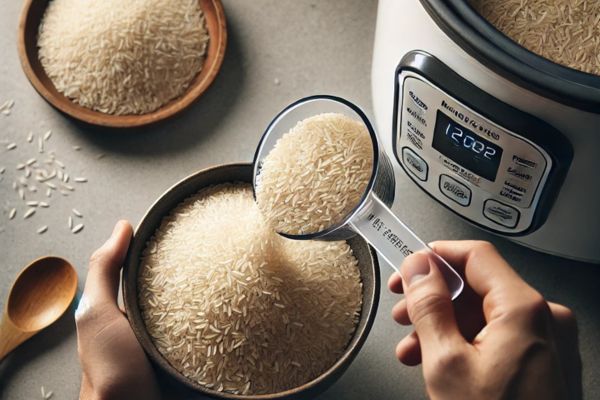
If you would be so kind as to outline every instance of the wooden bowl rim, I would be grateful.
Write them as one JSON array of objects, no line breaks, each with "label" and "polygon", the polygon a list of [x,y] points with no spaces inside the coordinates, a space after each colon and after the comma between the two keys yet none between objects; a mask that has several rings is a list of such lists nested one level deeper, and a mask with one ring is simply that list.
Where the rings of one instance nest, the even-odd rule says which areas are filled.
[{"label": "wooden bowl rim", "polygon": [[27,52],[26,25],[28,15],[35,0],[25,0],[19,18],[17,40],[18,53],[23,71],[34,88],[47,102],[60,111],[75,119],[93,125],[114,128],[130,128],[139,127],[155,123],[175,116],[190,106],[208,89],[215,79],[222,66],[227,45],[227,27],[225,13],[221,0],[198,0],[201,7],[205,12],[207,4],[215,11],[210,13],[204,12],[207,26],[209,18],[214,18],[217,27],[216,32],[209,32],[210,37],[208,46],[217,46],[211,65],[206,64],[207,58],[206,56],[200,75],[206,71],[204,77],[198,81],[198,75],[195,76],[191,84],[182,95],[171,100],[156,110],[149,113],[136,115],[116,115],[104,113],[81,106],[53,88],[53,92],[43,83],[33,68]]},{"label": "wooden bowl rim", "polygon": [[[158,350],[146,330],[142,319],[137,300],[137,285],[130,287],[132,280],[136,283],[139,266],[139,257],[134,258],[132,252],[128,251],[123,270],[123,280],[122,289],[124,306],[130,323],[135,334],[145,351],[153,361],[159,364],[168,374],[182,384],[199,392],[214,398],[233,400],[270,400],[290,398],[304,398],[299,396],[310,390],[314,389],[345,370],[356,356],[364,344],[372,327],[378,308],[381,280],[378,260],[375,249],[360,237],[356,236],[366,244],[371,261],[369,272],[373,274],[373,289],[370,297],[371,307],[362,311],[366,314],[364,326],[357,327],[341,357],[330,367],[316,378],[298,387],[275,393],[255,395],[238,395],[209,389],[186,377],[170,364]],[[146,211],[134,231],[133,243],[143,224],[161,202],[163,198],[191,180],[201,175],[223,169],[244,168],[252,169],[252,163],[233,163],[214,166],[203,169],[184,177],[161,194]],[[178,201],[182,201],[189,196],[184,196]],[[131,295],[133,304],[129,302]],[[366,294],[363,287],[363,296]],[[231,180],[221,182],[233,182]],[[363,305],[366,299],[363,297]]]}]

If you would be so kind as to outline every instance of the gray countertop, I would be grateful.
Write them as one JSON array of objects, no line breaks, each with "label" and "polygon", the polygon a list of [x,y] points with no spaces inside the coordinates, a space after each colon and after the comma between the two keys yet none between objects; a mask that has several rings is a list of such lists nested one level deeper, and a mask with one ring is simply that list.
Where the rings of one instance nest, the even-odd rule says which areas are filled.
[{"label": "gray countertop", "polygon": [[[251,160],[258,139],[271,118],[288,103],[303,96],[319,93],[337,94],[353,101],[371,113],[370,69],[376,10],[376,1],[224,1],[229,27],[229,42],[223,67],[214,84],[203,97],[182,115],[159,125],[134,131],[114,131],[81,125],[55,111],[32,88],[21,71],[15,44],[20,2],[3,0],[0,18],[0,104],[9,98],[16,101],[10,116],[0,115],[0,140],[18,143],[16,150],[6,151],[4,143],[0,148],[0,167],[7,167],[0,183],[0,298],[4,307],[11,282],[22,267],[34,258],[51,253],[65,256],[77,266],[81,288],[85,279],[88,256],[107,238],[117,218],[126,218],[136,224],[149,205],[167,188],[181,178],[199,169],[221,163]],[[551,300],[565,304],[575,310],[579,323],[586,399],[600,398],[600,342],[595,335],[600,331],[600,267],[557,258],[535,252],[477,230],[436,204],[401,175],[396,196],[403,200],[399,215],[426,240],[478,238],[492,241],[522,276]],[[410,330],[395,324],[389,315],[396,298],[384,286],[375,324],[363,350],[344,376],[319,398],[324,399],[416,399],[425,397],[420,369],[401,366],[394,357],[395,344]],[[19,348],[0,364],[0,398],[17,400],[40,398],[40,385],[55,393],[54,399],[72,399],[77,397],[80,379],[73,318],[70,312],[56,324]],[[72,176],[86,176],[90,182],[80,185],[67,197],[53,195],[50,207],[23,221],[21,203],[11,185],[16,174],[15,165],[37,155],[36,145],[27,144],[26,137],[30,130],[38,137],[49,129],[54,133],[46,144],[47,152],[53,148]],[[67,219],[73,206],[84,214],[85,229],[75,236],[68,230]],[[10,222],[4,209],[6,202],[19,207],[19,216]],[[49,231],[39,236],[35,230],[42,225],[49,225]],[[382,271],[384,283],[390,273],[387,269]]]}]

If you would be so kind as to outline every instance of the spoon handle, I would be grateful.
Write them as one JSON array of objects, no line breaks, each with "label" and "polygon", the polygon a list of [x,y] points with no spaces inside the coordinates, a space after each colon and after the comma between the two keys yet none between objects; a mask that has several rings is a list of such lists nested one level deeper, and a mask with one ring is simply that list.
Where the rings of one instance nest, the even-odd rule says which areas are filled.
[{"label": "spoon handle", "polygon": [[463,291],[464,283],[461,277],[443,258],[438,255],[391,211],[386,204],[372,191],[365,201],[363,206],[349,222],[352,227],[375,248],[380,256],[385,259],[392,268],[399,272],[399,267],[407,256],[417,251],[425,251],[438,268],[445,280],[453,301]]},{"label": "spoon handle", "polygon": [[38,331],[24,332],[15,327],[5,313],[0,324],[0,362],[13,350],[22,343],[34,335]]}]

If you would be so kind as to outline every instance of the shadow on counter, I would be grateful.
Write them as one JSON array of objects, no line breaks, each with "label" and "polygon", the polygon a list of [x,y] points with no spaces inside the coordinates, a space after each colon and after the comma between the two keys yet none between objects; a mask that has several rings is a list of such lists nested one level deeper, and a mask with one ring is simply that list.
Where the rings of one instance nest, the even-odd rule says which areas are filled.
[{"label": "shadow on counter", "polygon": [[22,344],[4,359],[0,365],[0,398],[4,398],[3,395],[13,377],[19,374],[21,370],[27,368],[28,364],[40,355],[57,347],[62,343],[71,340],[76,333],[75,321],[73,314],[73,304],[71,307],[53,324]]}]

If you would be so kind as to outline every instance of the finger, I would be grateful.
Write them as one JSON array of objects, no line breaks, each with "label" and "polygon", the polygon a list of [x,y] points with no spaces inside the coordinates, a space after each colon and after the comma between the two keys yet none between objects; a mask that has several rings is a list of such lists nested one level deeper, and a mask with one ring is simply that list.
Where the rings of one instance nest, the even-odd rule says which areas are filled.
[{"label": "finger", "polygon": [[396,347],[396,355],[399,361],[406,365],[411,366],[415,366],[421,364],[421,352],[419,340],[417,335],[414,331],[405,337],[400,341]]},{"label": "finger", "polygon": [[453,305],[457,322],[461,333],[467,342],[472,343],[477,334],[487,325],[483,311],[483,299],[477,295],[470,286],[466,284],[460,296],[453,301]]},{"label": "finger", "polygon": [[515,282],[521,282],[523,281],[498,252],[497,250],[491,243],[483,241],[437,241],[430,244],[432,249],[467,278],[470,286],[482,297],[493,287],[499,286],[512,287]]},{"label": "finger", "polygon": [[553,319],[553,325],[556,338],[557,349],[564,372],[564,377],[570,392],[570,398],[581,398],[582,394],[581,379],[581,372],[582,366],[578,344],[578,329],[576,320],[572,311],[568,308],[559,304],[548,302]]},{"label": "finger", "polygon": [[390,291],[394,293],[401,294],[403,293],[402,278],[399,272],[396,272],[392,273],[388,281],[388,287]]},{"label": "finger", "polygon": [[576,338],[578,334],[578,329],[576,320],[573,312],[567,307],[560,304],[555,303],[551,302],[547,302],[552,314],[554,321],[556,327],[560,333],[571,338]]},{"label": "finger", "polygon": [[522,279],[503,258],[492,244],[482,241],[438,241],[430,244],[432,249],[460,272],[466,279],[467,284],[484,300],[483,304],[485,317],[488,322],[502,314],[511,310],[518,309],[524,304],[536,301],[540,295]]},{"label": "finger", "polygon": [[126,221],[119,221],[116,225],[110,238],[93,254],[91,258],[83,296],[92,304],[114,304],[116,307],[119,282],[119,273],[127,251],[132,233],[132,226]]},{"label": "finger", "polygon": [[412,325],[409,317],[405,298],[395,304],[392,309],[392,316],[394,320],[398,323],[402,325]]},{"label": "finger", "polygon": [[431,256],[426,253],[416,253],[406,258],[401,268],[408,314],[414,326],[422,346],[422,352],[423,358],[432,357],[432,361],[438,353],[446,353],[448,346],[455,347],[467,344],[459,331],[455,318],[450,294],[442,275]]}]

